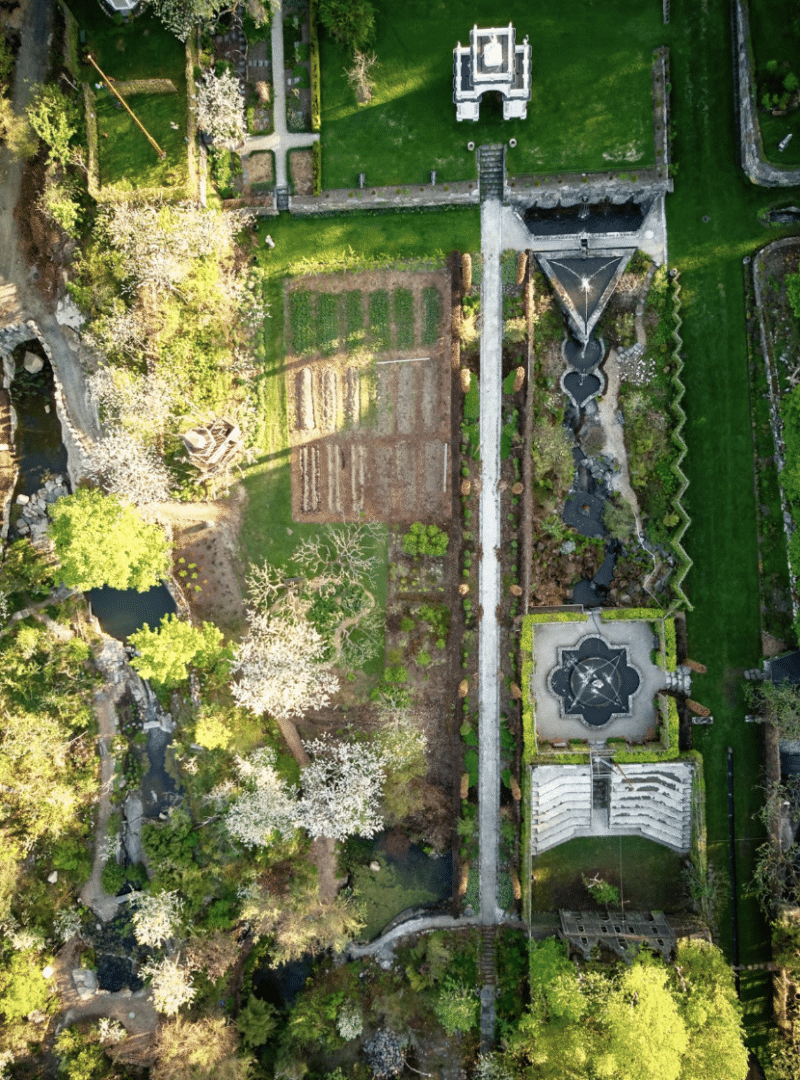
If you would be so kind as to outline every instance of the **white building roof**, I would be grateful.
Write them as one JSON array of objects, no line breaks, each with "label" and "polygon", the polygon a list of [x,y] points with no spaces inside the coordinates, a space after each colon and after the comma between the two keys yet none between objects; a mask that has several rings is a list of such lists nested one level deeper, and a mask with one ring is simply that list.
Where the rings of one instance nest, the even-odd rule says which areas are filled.
[{"label": "white building roof", "polygon": [[517,45],[514,26],[510,23],[507,27],[480,29],[475,25],[470,33],[470,46],[462,46],[460,41],[454,51],[454,90],[453,99],[457,109],[457,119],[478,119],[481,98],[484,93],[495,91],[503,95],[504,119],[513,117],[526,118],[531,91],[531,47],[526,36],[522,44]]}]

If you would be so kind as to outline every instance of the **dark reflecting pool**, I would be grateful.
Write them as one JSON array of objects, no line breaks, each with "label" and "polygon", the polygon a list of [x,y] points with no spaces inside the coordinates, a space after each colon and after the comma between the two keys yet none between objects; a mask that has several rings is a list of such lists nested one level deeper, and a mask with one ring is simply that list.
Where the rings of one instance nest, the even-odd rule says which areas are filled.
[{"label": "dark reflecting pool", "polygon": [[157,627],[165,614],[175,613],[177,609],[173,598],[163,583],[145,592],[138,592],[134,590],[118,590],[107,587],[90,590],[86,595],[93,613],[98,619],[104,632],[116,638],[124,641],[128,636],[141,628],[146,621],[152,630]]}]

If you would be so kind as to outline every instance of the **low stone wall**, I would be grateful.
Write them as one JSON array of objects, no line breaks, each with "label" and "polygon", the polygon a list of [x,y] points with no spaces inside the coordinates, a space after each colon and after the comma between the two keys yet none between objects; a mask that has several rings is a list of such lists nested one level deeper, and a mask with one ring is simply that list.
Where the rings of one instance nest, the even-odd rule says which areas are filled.
[{"label": "low stone wall", "polygon": [[290,211],[296,215],[307,215],[383,209],[419,208],[423,209],[457,206],[477,206],[479,201],[478,181],[471,181],[442,184],[372,187],[324,190],[320,196],[295,196],[290,199]]},{"label": "low stone wall", "polygon": [[[762,284],[763,260],[766,254],[784,248],[798,245],[798,237],[789,237],[773,242],[759,251],[752,263],[752,274],[756,308],[758,313],[760,342],[767,375],[770,420],[775,448],[775,462],[778,473],[782,471],[786,462],[786,452],[780,408],[780,379],[763,316],[764,301]],[[790,542],[796,526],[790,511],[780,476],[778,483],[786,541],[793,619],[797,620],[800,609],[800,591],[797,578],[788,558]]]},{"label": "low stone wall", "polygon": [[733,15],[736,53],[734,69],[736,88],[740,141],[741,165],[749,179],[756,185],[768,187],[788,187],[800,185],[800,169],[783,168],[772,164],[765,160],[761,135],[757,115],[757,108],[753,75],[754,64],[750,41],[749,16],[745,0],[735,0]]}]

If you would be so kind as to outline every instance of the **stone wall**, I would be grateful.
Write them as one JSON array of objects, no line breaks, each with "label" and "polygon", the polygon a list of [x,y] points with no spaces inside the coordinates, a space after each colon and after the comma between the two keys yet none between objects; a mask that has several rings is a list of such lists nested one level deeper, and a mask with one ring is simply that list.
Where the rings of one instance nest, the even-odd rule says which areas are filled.
[{"label": "stone wall", "polygon": [[756,185],[768,187],[788,187],[800,185],[800,168],[790,169],[773,165],[765,160],[761,135],[757,115],[757,107],[753,74],[754,64],[750,40],[749,16],[745,0],[735,0],[734,9],[735,46],[736,54],[734,67],[740,139],[741,165],[749,179]]},{"label": "stone wall", "polygon": [[[25,341],[35,339],[39,340],[51,364],[54,381],[54,396],[56,411],[61,427],[62,437],[67,453],[68,461],[67,470],[73,490],[86,473],[87,463],[87,439],[71,420],[66,403],[63,388],[52,352],[42,332],[33,320],[28,320],[23,323],[13,324],[0,329],[0,360],[3,366],[4,386],[9,387],[14,376],[14,362],[11,354],[16,346]],[[4,516],[4,522],[8,519]]]},{"label": "stone wall", "polygon": [[425,209],[458,206],[477,206],[479,201],[478,179],[471,181],[442,184],[372,187],[324,190],[320,196],[295,196],[290,199],[290,211],[296,215],[310,215],[381,209],[401,209],[414,208]]},{"label": "stone wall", "polygon": [[[789,237],[775,242],[760,250],[752,264],[753,285],[758,316],[761,349],[766,369],[771,427],[775,449],[775,464],[779,475],[785,466],[786,452],[780,408],[781,393],[780,379],[763,316],[763,258],[766,253],[797,245],[798,237]],[[779,481],[779,489],[786,543],[793,617],[796,621],[800,609],[800,591],[797,578],[788,559],[788,553],[792,535],[796,527],[787,502],[783,484]]]}]

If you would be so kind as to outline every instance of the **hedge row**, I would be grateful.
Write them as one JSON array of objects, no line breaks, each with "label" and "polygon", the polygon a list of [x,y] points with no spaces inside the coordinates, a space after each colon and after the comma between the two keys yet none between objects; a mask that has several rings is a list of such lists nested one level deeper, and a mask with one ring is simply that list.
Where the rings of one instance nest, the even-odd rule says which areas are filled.
[{"label": "hedge row", "polygon": [[612,608],[601,610],[601,621],[643,620],[652,621],[664,618],[665,614],[663,610],[656,608]]},{"label": "hedge row", "polygon": [[321,146],[320,141],[318,140],[312,144],[312,192],[314,196],[320,196],[322,189],[322,169]]},{"label": "hedge row", "polygon": [[528,615],[523,618],[520,637],[521,661],[522,719],[523,727],[523,741],[522,762],[524,766],[532,763],[538,751],[535,723],[535,706],[531,689],[531,682],[534,670],[533,655],[533,626],[536,619],[536,615]]},{"label": "hedge row", "polygon": [[664,621],[665,651],[666,669],[673,672],[677,667],[677,637],[676,633],[675,620],[671,618]]},{"label": "hedge row", "polygon": [[534,624],[582,622],[586,621],[586,614],[577,612],[533,612],[526,616],[524,621],[529,622],[531,626]]},{"label": "hedge row", "polygon": [[[317,11],[318,5],[317,0],[311,0],[309,29],[310,43],[310,73],[311,95],[311,128],[313,132],[319,132],[321,127],[321,98],[320,91],[321,83],[320,74],[319,41],[317,21]],[[320,168],[320,190],[321,188],[321,166]],[[313,194],[320,194],[316,189]]]},{"label": "hedge row", "polygon": [[672,543],[678,560],[672,585],[675,593],[688,609],[692,611],[692,606],[682,587],[683,582],[692,565],[692,561],[682,545],[682,540],[691,520],[682,503],[689,481],[681,466],[688,449],[682,433],[687,418],[681,402],[686,390],[681,378],[684,365],[681,354],[683,343],[679,332],[682,324],[679,274],[677,270],[674,272],[672,293],[674,326],[672,332],[674,343],[672,351],[674,366],[672,381],[676,391],[672,406],[677,421],[673,433],[673,438],[680,451],[671,466],[679,482],[679,489],[674,500],[675,511],[681,521],[672,539]]}]

